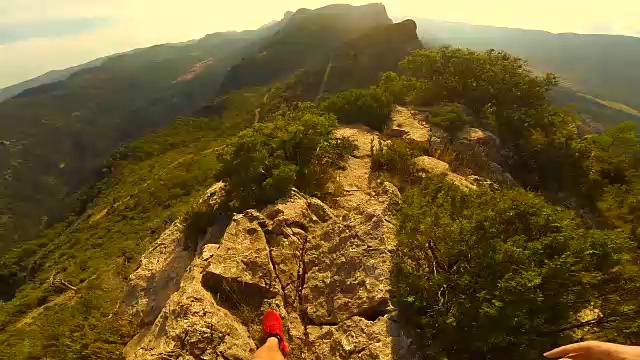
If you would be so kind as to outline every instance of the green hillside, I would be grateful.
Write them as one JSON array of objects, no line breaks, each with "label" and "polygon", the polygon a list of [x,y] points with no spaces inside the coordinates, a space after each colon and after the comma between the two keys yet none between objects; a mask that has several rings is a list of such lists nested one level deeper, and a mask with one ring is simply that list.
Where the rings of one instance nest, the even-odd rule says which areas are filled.
[{"label": "green hillside", "polygon": [[253,42],[270,33],[270,28],[257,31],[214,34],[192,43],[160,45],[109,58],[100,65],[78,71],[65,80],[47,84],[26,90],[14,98],[0,103],[0,132],[3,144],[0,148],[0,168],[4,169],[0,183],[0,252],[33,236],[46,227],[64,218],[90,200],[80,190],[102,177],[102,169],[111,152],[127,142],[166,124],[178,115],[190,114],[211,99],[218,92],[218,85],[229,67],[236,62]]},{"label": "green hillside", "polygon": [[[631,344],[640,342],[640,144],[637,125],[618,116],[633,113],[590,92],[586,95],[558,85],[557,76],[532,71],[523,60],[506,52],[421,45],[414,20],[392,23],[381,4],[358,7],[338,5],[286,14],[283,20],[254,31],[213,34],[192,43],[159,45],[107,59],[102,65],[77,71],[67,79],[32,88],[0,105],[0,169],[6,169],[0,182],[0,359],[122,359],[124,346],[147,325],[131,321],[116,310],[130,276],[154,242],[176,219],[184,223],[179,250],[193,260],[212,226],[227,225],[234,213],[266,207],[296,189],[319,200],[318,207],[337,202],[344,193],[353,193],[356,202],[366,190],[334,186],[338,170],[388,190],[382,216],[367,212],[361,216],[376,237],[392,223],[396,238],[384,250],[365,242],[359,245],[374,257],[385,251],[394,262],[389,292],[382,294],[394,312],[378,316],[374,310],[353,315],[369,325],[385,317],[404,332],[425,358],[460,360],[491,359],[538,359],[545,349],[572,341],[599,340]],[[430,127],[428,142],[398,135],[412,129],[392,128],[395,106],[403,108],[420,128]],[[198,351],[171,353],[170,359],[206,359],[201,348],[220,346],[219,329],[205,327],[208,343],[198,345]],[[214,206],[197,204],[204,191],[220,180],[227,184],[222,202]],[[335,138],[339,125],[367,134],[365,154],[356,154],[354,140]],[[339,242],[359,242],[361,224],[342,223],[350,214],[340,214]],[[581,114],[611,126],[606,130],[585,135]],[[424,174],[415,161],[424,158],[448,169],[440,174]],[[363,354],[350,341],[334,338],[350,349],[340,359],[356,359]],[[334,328],[341,324],[317,323],[298,315],[308,325]],[[296,223],[296,236],[318,236]],[[480,173],[503,176],[511,181],[488,181]],[[270,244],[266,244],[267,269],[274,267]],[[335,265],[345,273],[357,272],[348,263]],[[239,314],[248,299],[234,299]],[[295,272],[303,283],[307,268]],[[366,168],[344,166],[347,159]],[[280,242],[285,238],[276,233],[269,241]],[[482,135],[473,139],[462,130]],[[412,112],[425,115],[417,121]],[[316,219],[320,227],[331,224]]]}]

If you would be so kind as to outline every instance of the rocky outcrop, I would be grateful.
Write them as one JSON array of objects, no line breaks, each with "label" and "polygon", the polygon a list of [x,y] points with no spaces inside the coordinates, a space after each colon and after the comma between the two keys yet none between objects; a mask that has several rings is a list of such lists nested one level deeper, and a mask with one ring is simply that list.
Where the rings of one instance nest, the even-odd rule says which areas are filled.
[{"label": "rocky outcrop", "polygon": [[143,326],[153,323],[172,294],[179,289],[181,279],[193,258],[190,251],[184,250],[182,224],[178,221],[171,225],[142,257],[140,266],[129,278],[128,286],[119,305],[119,310],[129,318]]},{"label": "rocky outcrop", "polygon": [[[401,204],[400,192],[392,184],[376,181],[370,172],[370,157],[361,150],[361,156],[348,159],[345,170],[338,174],[338,182],[344,192],[329,204],[294,190],[286,197],[261,211],[249,210],[234,216],[219,243],[205,245],[182,278],[178,291],[172,294],[153,322],[128,344],[124,355],[129,359],[249,359],[260,342],[259,318],[265,308],[275,308],[285,318],[287,335],[292,347],[292,359],[409,359],[412,344],[399,328],[395,320],[390,291],[391,285],[392,252],[395,247],[393,213]],[[350,129],[342,135],[364,135],[368,141],[359,145],[369,148],[374,132]]]},{"label": "rocky outcrop", "polygon": [[[165,230],[161,235],[142,256],[138,269],[130,275],[127,288],[118,306],[119,312],[129,319],[143,327],[152,324],[160,313],[171,295],[179,289],[181,280],[193,259],[193,251],[187,248],[184,243],[183,227],[182,220],[178,220]],[[214,205],[221,201],[224,191],[224,184],[218,183],[207,190],[201,198],[199,202]]]},{"label": "rocky outcrop", "polygon": [[419,359],[407,337],[403,333],[399,324],[395,320],[393,316],[385,316],[372,321],[358,317],[354,317],[336,326],[312,326],[308,327],[309,342],[314,345],[310,350],[310,359],[376,359],[385,360],[408,359]]},{"label": "rocky outcrop", "polygon": [[202,278],[206,268],[212,261],[217,245],[206,246],[200,259],[196,259],[181,282],[179,291],[173,294],[152,326],[139,334],[125,347],[124,356],[129,359],[228,359],[239,360],[250,359],[251,355],[256,349],[256,345],[250,337],[247,329],[236,316],[226,309],[218,305],[213,294],[202,286]]}]

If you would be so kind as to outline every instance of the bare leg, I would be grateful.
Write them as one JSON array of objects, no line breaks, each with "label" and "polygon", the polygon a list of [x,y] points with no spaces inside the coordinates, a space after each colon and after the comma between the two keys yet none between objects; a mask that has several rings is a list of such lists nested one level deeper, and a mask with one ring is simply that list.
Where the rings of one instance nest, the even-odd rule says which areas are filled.
[{"label": "bare leg", "polygon": [[279,348],[278,339],[274,337],[269,337],[264,345],[257,350],[252,360],[284,360],[284,357],[281,352]]}]

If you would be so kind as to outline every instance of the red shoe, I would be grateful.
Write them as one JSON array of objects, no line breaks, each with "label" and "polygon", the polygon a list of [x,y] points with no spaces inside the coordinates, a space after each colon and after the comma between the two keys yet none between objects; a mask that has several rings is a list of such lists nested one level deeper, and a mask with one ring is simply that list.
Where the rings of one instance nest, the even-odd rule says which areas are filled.
[{"label": "red shoe", "polygon": [[263,315],[262,323],[263,327],[263,334],[265,338],[273,337],[277,338],[279,343],[279,347],[284,356],[287,357],[290,349],[288,344],[285,339],[283,332],[283,324],[281,319],[278,313],[272,310],[267,310]]}]

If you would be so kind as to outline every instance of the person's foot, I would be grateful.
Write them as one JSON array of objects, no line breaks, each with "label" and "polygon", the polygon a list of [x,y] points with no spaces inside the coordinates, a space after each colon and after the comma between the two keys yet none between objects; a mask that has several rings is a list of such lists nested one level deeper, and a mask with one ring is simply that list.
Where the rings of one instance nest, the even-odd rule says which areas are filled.
[{"label": "person's foot", "polygon": [[289,354],[289,346],[285,339],[283,331],[283,324],[281,319],[278,313],[272,310],[267,310],[263,315],[262,323],[263,327],[263,334],[265,338],[274,337],[278,339],[279,347],[284,356],[287,357]]}]

